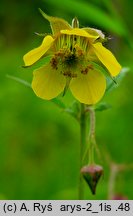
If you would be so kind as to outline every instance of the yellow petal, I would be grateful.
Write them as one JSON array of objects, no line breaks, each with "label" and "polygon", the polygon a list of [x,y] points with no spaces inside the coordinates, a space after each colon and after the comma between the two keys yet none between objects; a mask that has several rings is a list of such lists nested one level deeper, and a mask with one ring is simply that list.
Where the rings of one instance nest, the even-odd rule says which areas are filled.
[{"label": "yellow petal", "polygon": [[77,78],[73,78],[73,79],[70,83],[70,87],[71,91],[75,98],[81,102],[82,103],[90,105],[95,104],[101,99],[104,94],[106,87],[106,81],[104,76],[100,71],[96,70],[92,69],[94,70],[89,70],[87,74],[80,74]]},{"label": "yellow petal", "polygon": [[39,60],[51,47],[53,43],[54,39],[50,36],[48,36],[50,35],[46,36],[43,40],[42,44],[39,47],[35,48],[27,53],[28,54],[25,54],[23,58],[25,65],[26,66],[30,66]]},{"label": "yellow petal", "polygon": [[108,70],[112,77],[113,76],[117,76],[120,72],[122,67],[121,66],[116,59],[112,53],[100,43],[99,42],[95,44],[93,44],[93,48],[95,53],[98,58],[102,63]]},{"label": "yellow petal", "polygon": [[55,17],[49,16],[46,14],[40,9],[40,11],[43,17],[49,21],[50,23],[53,34],[59,33],[61,31],[59,30],[66,29],[71,29],[72,28],[69,24],[68,22],[63,19]]},{"label": "yellow petal", "polygon": [[92,39],[93,39],[93,40],[98,38],[98,36],[89,34],[89,33],[82,29],[76,28],[75,28],[71,30],[61,30],[61,33],[64,34],[71,35],[75,35],[85,37]]},{"label": "yellow petal", "polygon": [[32,83],[32,87],[34,91],[37,96],[43,99],[49,100],[56,97],[57,96],[64,90],[65,85],[66,81],[65,77],[61,74],[59,70],[53,69],[50,64],[48,64],[34,71],[34,74]]}]

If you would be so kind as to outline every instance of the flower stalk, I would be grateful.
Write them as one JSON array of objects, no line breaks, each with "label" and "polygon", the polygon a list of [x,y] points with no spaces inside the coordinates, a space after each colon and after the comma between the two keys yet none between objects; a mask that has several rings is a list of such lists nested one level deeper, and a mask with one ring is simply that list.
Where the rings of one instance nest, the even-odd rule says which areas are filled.
[{"label": "flower stalk", "polygon": [[92,107],[88,107],[88,110],[90,114],[90,125],[89,136],[88,140],[89,146],[89,156],[88,154],[89,160],[89,164],[94,164],[94,149],[96,144],[95,135],[95,125],[96,121],[95,123],[96,120],[95,115],[95,111]]},{"label": "flower stalk", "polygon": [[[95,164],[94,157],[94,152],[96,144],[95,135],[95,122],[96,124],[95,115],[95,111],[92,106],[87,106],[81,103],[80,127],[81,136],[80,149],[80,170],[79,189],[79,199],[82,200],[84,199],[84,180],[82,179],[86,179],[85,180],[89,186],[91,191],[93,195],[96,193],[96,187],[99,180],[103,173],[103,168],[100,166]],[[87,139],[87,112],[89,112],[90,116],[90,122],[89,133],[88,142]],[[87,160],[87,165],[85,165],[85,164]]]},{"label": "flower stalk", "polygon": [[[88,164],[94,164],[94,150],[96,142],[95,139],[95,112],[93,108],[81,103],[81,107],[80,124],[80,131],[81,135],[80,142],[80,170],[81,170],[84,165],[85,160],[84,155],[85,157],[87,152],[87,160]],[[84,182],[82,173],[80,171],[79,187],[79,199],[84,199]],[[91,113],[90,114],[90,124],[89,135],[88,142],[87,139],[87,112]]]},{"label": "flower stalk", "polygon": [[[86,115],[85,108],[86,110],[86,105],[85,105],[81,103],[81,108],[80,123],[80,136],[81,134],[80,139],[80,171],[83,165],[83,157],[85,153],[86,147],[86,127],[87,123],[86,119]],[[79,200],[83,200],[84,198],[84,183],[82,174],[80,172],[79,183]]]}]

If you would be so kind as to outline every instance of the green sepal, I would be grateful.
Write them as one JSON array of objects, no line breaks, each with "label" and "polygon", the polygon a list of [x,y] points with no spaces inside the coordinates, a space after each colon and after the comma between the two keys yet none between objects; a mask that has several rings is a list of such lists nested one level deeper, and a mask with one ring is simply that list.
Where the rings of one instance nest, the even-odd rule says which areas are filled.
[{"label": "green sepal", "polygon": [[109,77],[107,77],[107,84],[106,93],[107,93],[117,88],[120,84],[123,79],[123,77],[124,79],[128,71],[129,73],[130,69],[131,68],[125,67],[123,67],[120,73],[115,79],[116,84],[115,82],[114,84],[114,80],[109,79]]},{"label": "green sepal", "polygon": [[39,10],[43,17],[50,22],[50,24],[52,31],[53,34],[56,34],[60,32],[60,30],[66,29],[70,29],[68,30],[72,29],[68,22],[63,19],[55,17],[49,16],[45,13],[39,8]]},{"label": "green sepal", "polygon": [[[32,88],[31,84],[25,80],[21,79],[22,78],[17,77],[7,74],[6,77],[10,79],[14,80],[26,86],[27,87],[28,87]],[[55,98],[50,101],[52,102],[60,108],[62,109],[66,109],[66,107],[64,103],[59,99],[57,98]]]},{"label": "green sepal", "polygon": [[18,77],[7,74],[6,77],[10,79],[14,80],[26,86],[26,87],[30,87],[31,89],[31,84],[25,80],[22,79]]},{"label": "green sepal", "polygon": [[59,107],[59,108],[64,109],[66,108],[65,104],[59,99],[57,98],[55,98],[50,101],[52,102]]},{"label": "green sepal", "polygon": [[112,77],[106,69],[102,66],[94,62],[90,62],[90,65],[91,63],[94,67],[96,69],[102,72],[106,77],[107,85],[105,93],[109,92],[113,90],[118,87],[123,79],[130,70],[130,68],[128,67],[123,67],[121,71],[117,77]]},{"label": "green sepal", "polygon": [[66,93],[69,88],[70,80],[71,82],[71,77],[66,77],[66,83],[63,93],[62,97],[63,96],[64,97]]},{"label": "green sepal", "polygon": [[96,105],[95,105],[94,109],[96,110],[94,111],[104,111],[113,107],[109,104],[105,102],[102,102],[100,103]]},{"label": "green sepal", "polygon": [[75,101],[71,104],[72,105],[64,109],[65,112],[69,114],[77,120],[79,120],[80,116],[80,106],[79,102]]}]

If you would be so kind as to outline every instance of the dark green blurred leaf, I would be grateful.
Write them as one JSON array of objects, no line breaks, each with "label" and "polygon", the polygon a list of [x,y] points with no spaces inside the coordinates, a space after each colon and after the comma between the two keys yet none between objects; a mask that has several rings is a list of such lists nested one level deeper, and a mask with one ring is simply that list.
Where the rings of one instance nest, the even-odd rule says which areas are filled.
[{"label": "dark green blurred leaf", "polygon": [[[78,16],[84,19],[89,22],[91,22],[90,21],[96,25],[100,26],[119,35],[126,36],[127,36],[128,33],[125,27],[126,26],[123,26],[122,22],[119,21],[121,20],[116,19],[113,17],[109,16],[109,14],[99,7],[97,7],[92,4],[88,2],[84,2],[73,0],[64,1],[62,5],[62,0],[58,0],[58,7],[62,9],[64,9],[70,13],[70,12],[73,13],[73,16]],[[57,7],[57,2],[52,0],[49,0],[48,3],[49,4],[53,7]]]}]

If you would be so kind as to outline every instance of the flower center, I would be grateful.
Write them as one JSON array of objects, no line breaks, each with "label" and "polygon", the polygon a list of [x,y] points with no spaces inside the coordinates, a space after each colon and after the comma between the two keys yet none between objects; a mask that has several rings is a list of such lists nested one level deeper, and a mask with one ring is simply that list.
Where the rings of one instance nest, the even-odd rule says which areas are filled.
[{"label": "flower center", "polygon": [[67,76],[73,78],[78,76],[79,71],[83,74],[87,74],[90,68],[91,70],[92,68],[92,66],[91,68],[87,59],[87,54],[89,47],[89,43],[87,39],[87,38],[82,37],[74,35],[61,35],[60,37],[56,39],[55,47],[56,51],[50,62],[53,69],[58,70],[65,76]]}]

